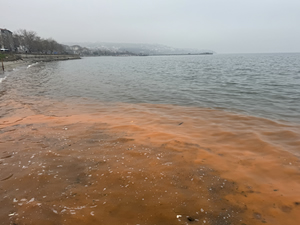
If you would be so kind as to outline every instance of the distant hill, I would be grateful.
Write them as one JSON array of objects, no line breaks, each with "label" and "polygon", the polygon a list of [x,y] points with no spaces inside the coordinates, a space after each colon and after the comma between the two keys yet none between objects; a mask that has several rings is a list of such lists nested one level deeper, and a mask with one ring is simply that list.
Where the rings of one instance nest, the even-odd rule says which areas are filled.
[{"label": "distant hill", "polygon": [[98,50],[99,51],[121,52],[128,52],[139,55],[150,55],[171,54],[192,54],[213,53],[213,51],[209,50],[190,49],[180,48],[176,48],[164,45],[156,44],[149,44],[127,43],[119,43],[97,42],[93,43],[85,42],[69,42],[68,45],[79,45],[86,48],[91,50],[92,51]]}]

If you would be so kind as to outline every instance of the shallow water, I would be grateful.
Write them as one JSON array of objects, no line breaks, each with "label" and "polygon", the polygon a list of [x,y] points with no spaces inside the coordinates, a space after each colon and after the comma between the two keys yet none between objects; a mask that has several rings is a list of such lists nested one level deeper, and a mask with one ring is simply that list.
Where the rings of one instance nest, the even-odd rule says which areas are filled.
[{"label": "shallow water", "polygon": [[299,122],[300,107],[299,103],[300,97],[300,57],[299,53],[287,54],[260,54],[196,56],[126,57],[99,57],[50,63],[46,64],[41,63],[31,65],[19,75],[16,71],[10,78],[11,82],[22,83],[25,88],[20,92],[25,96],[45,96],[57,99],[63,99],[67,97],[96,99],[102,102],[116,102],[162,104],[169,104],[185,106],[193,106],[218,109],[277,120]]},{"label": "shallow water", "polygon": [[[300,129],[297,116],[284,112],[290,116],[279,117],[275,109],[271,117],[268,113],[263,117],[259,117],[250,110],[242,114],[243,109],[236,106],[222,110],[201,106],[184,100],[193,94],[184,96],[174,103],[177,96],[169,94],[176,86],[161,93],[156,89],[152,92],[137,93],[143,86],[138,83],[147,81],[128,78],[132,75],[126,75],[117,81],[116,69],[130,60],[147,60],[147,58],[93,58],[73,61],[39,64],[10,73],[1,85],[0,110],[0,190],[0,220],[7,224],[191,224],[293,224],[298,224],[300,220],[300,163],[299,159]],[[119,66],[111,67],[111,76],[106,77],[100,82],[86,74],[80,63],[87,64],[84,60],[88,60],[101,68],[113,61]],[[252,108],[260,108],[260,112],[271,110],[258,104]],[[129,84],[135,81],[137,85],[132,88]],[[102,74],[108,73],[108,66]],[[156,104],[154,96],[159,96]],[[126,86],[126,79],[131,79]],[[91,87],[87,88],[88,79]],[[183,64],[177,70],[182,70]]]}]

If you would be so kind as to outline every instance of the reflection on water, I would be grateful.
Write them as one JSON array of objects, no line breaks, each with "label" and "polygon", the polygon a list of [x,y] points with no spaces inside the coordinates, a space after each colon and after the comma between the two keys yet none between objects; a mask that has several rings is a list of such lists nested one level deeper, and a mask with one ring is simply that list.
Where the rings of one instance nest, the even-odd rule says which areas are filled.
[{"label": "reflection on water", "polygon": [[[225,224],[252,225],[264,223],[278,225],[284,224],[298,225],[300,218],[300,163],[299,158],[300,128],[295,117],[288,111],[283,117],[289,114],[290,122],[285,122],[201,107],[192,101],[199,102],[194,82],[177,93],[175,87],[168,89],[161,88],[173,79],[166,74],[165,80],[159,76],[146,78],[149,86],[143,85],[139,82],[146,82],[136,77],[136,83],[130,86],[125,80],[143,73],[138,66],[129,65],[133,75],[126,75],[116,83],[117,75],[114,71],[124,67],[129,59],[97,58],[88,62],[103,69],[102,74],[107,74],[110,68],[112,78],[100,76],[91,72],[83,81],[78,74],[84,74],[84,68],[77,67],[75,75],[70,72],[76,63],[71,62],[39,64],[10,73],[0,86],[0,219],[3,224],[155,224],[205,224],[214,225]],[[180,64],[179,60],[172,66],[166,62],[159,68],[167,73],[175,68],[179,71],[192,69],[187,65],[198,65],[199,61],[190,61]],[[236,65],[236,71],[256,71],[248,59],[249,67]],[[207,64],[202,71],[213,71],[217,77],[216,67],[217,59],[210,68]],[[188,76],[174,79],[199,79],[192,70]],[[109,60],[120,60],[119,66],[111,68]],[[288,106],[297,95],[294,89],[286,106]],[[224,103],[228,100],[230,105],[234,100],[224,98],[215,99]],[[144,65],[151,68],[158,63],[153,59],[152,63]],[[155,87],[158,81],[166,82],[159,85],[160,92]],[[206,98],[212,95],[213,89],[209,89]],[[106,60],[107,64],[99,64],[100,59]],[[259,103],[256,109],[266,110]],[[251,90],[247,90],[250,94],[244,94],[251,99]],[[142,88],[150,91],[136,92]],[[173,105],[172,99],[179,101]],[[277,108],[281,112],[282,108],[279,104]],[[188,99],[187,104],[180,104]],[[92,79],[91,74],[98,78]],[[167,66],[174,68],[169,70]]]}]

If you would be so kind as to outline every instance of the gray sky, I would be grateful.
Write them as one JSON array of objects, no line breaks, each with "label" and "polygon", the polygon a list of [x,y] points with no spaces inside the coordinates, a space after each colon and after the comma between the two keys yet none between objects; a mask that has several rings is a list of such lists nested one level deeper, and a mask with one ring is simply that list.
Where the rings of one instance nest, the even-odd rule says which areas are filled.
[{"label": "gray sky", "polygon": [[13,0],[0,0],[0,27],[15,31],[21,28],[35,31],[43,38],[51,37],[60,43],[69,42],[114,42],[164,44],[174,47],[208,49],[221,53],[282,52],[300,52],[300,0]]}]

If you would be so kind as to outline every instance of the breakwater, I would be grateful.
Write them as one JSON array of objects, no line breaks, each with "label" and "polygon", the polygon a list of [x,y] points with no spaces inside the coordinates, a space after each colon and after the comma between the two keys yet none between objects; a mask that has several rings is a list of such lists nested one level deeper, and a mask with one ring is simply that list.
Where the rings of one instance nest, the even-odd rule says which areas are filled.
[{"label": "breakwater", "polygon": [[34,61],[50,61],[67,60],[76,59],[80,59],[80,56],[78,55],[48,55],[30,54],[17,54],[20,58],[27,61],[27,60]]}]

